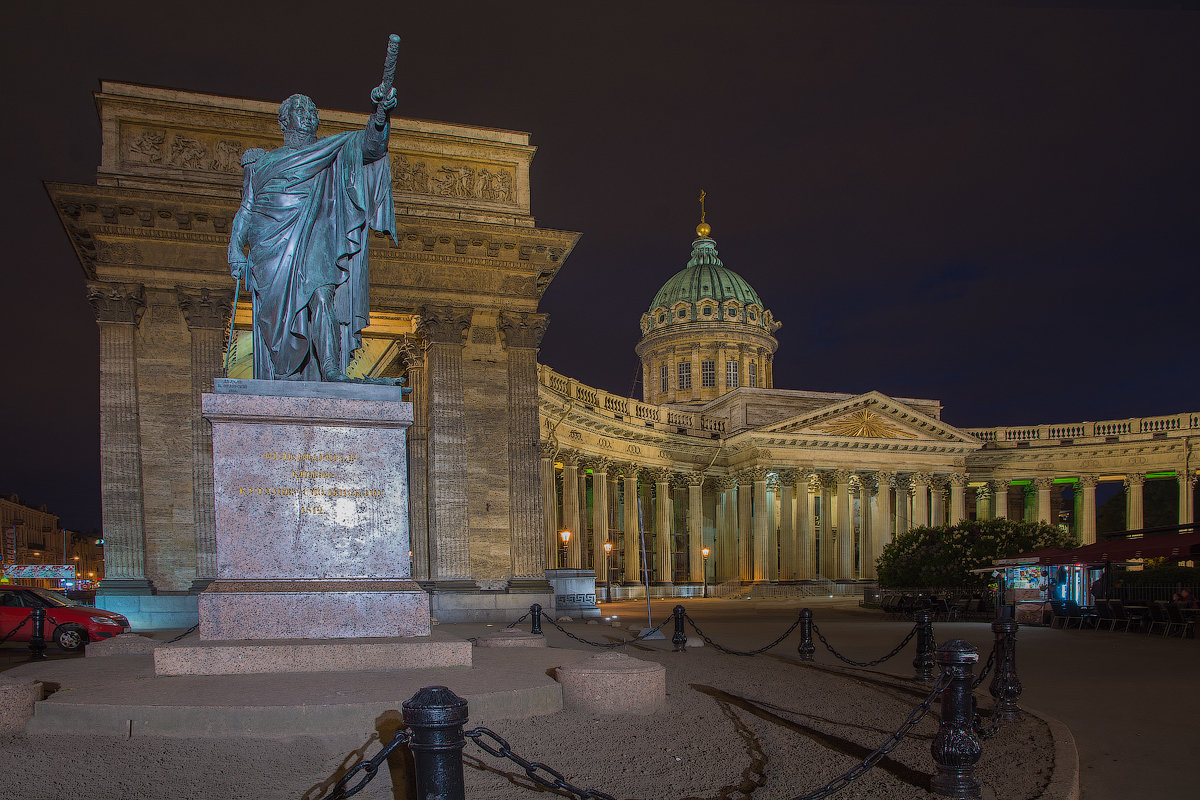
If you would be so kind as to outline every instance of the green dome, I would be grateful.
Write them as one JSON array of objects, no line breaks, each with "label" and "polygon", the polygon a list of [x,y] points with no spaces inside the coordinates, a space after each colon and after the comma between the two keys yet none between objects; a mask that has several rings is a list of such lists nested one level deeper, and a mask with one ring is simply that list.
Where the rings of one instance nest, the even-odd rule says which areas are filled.
[{"label": "green dome", "polygon": [[725,267],[718,256],[714,239],[702,238],[694,241],[691,257],[686,267],[668,280],[655,296],[650,306],[650,313],[659,308],[670,308],[681,301],[692,304],[706,298],[721,304],[734,299],[744,306],[753,305],[763,308],[762,301],[754,290],[740,275]]}]

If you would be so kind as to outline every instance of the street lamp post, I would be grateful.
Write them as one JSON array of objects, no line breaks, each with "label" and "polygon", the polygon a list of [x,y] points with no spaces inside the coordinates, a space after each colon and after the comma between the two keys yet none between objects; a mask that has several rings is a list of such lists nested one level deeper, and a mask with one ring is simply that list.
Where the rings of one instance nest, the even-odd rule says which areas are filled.
[{"label": "street lamp post", "polygon": [[610,602],[610,582],[611,578],[610,563],[610,557],[613,546],[612,541],[606,541],[603,546],[605,553],[605,603]]},{"label": "street lamp post", "polygon": [[567,568],[568,564],[568,545],[571,535],[571,531],[564,529],[559,532],[562,543],[562,568]]},{"label": "street lamp post", "polygon": [[704,547],[701,551],[703,559],[703,597],[708,598],[707,589],[707,564],[710,553],[710,548]]}]

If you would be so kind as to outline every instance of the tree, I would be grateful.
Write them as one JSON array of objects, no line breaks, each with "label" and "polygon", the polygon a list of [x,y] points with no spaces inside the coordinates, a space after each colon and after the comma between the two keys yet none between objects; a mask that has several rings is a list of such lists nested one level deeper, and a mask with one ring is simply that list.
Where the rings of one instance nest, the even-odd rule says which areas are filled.
[{"label": "tree", "polygon": [[897,535],[883,550],[877,562],[880,587],[965,588],[986,589],[990,576],[986,573],[972,573],[971,570],[988,567],[996,560],[1047,547],[1073,548],[1080,544],[1073,534],[1044,522],[1028,522],[1000,519],[980,521],[965,521],[952,526],[920,527]]}]

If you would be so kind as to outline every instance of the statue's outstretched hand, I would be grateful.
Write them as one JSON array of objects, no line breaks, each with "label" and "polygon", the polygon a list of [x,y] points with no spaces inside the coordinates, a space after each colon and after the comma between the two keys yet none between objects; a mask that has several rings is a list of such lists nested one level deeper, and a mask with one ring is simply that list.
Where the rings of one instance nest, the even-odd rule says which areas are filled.
[{"label": "statue's outstretched hand", "polygon": [[390,87],[386,96],[381,92],[381,87],[377,87],[372,90],[371,95],[372,102],[385,111],[390,111],[395,108],[398,102],[395,89]]}]

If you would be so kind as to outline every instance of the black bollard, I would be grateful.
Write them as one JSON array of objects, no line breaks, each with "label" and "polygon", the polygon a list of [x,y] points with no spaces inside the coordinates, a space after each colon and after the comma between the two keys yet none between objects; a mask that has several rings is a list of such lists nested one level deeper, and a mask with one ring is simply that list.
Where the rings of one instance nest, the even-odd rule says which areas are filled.
[{"label": "black bollard", "polygon": [[812,662],[814,659],[815,647],[813,643],[812,632],[812,621],[813,615],[811,609],[805,607],[800,613],[800,623],[801,639],[797,650],[800,660],[806,662]]},{"label": "black bollard", "polygon": [[972,665],[978,662],[978,653],[974,646],[960,638],[944,643],[937,651],[937,662],[950,679],[949,685],[941,693],[941,721],[939,729],[931,744],[931,752],[936,765],[936,771],[931,780],[931,791],[938,795],[955,798],[977,798],[981,796],[981,786],[974,776],[974,768],[982,753],[981,743],[973,728],[975,706]]},{"label": "black bollard", "polygon": [[935,670],[934,636],[932,626],[933,612],[927,608],[916,611],[914,615],[917,627],[916,638],[916,654],[913,659],[914,675],[914,680],[925,682],[933,682]]},{"label": "black bollard", "polygon": [[423,688],[402,704],[402,715],[405,726],[410,730],[409,748],[413,754],[417,797],[421,800],[465,800],[465,790],[462,752],[465,745],[463,726],[468,717],[468,703],[447,688],[440,686]]},{"label": "black bollard", "polygon": [[31,661],[46,660],[46,645],[44,633],[45,609],[41,607],[32,609],[32,632],[28,647]]},{"label": "black bollard", "polygon": [[673,652],[686,652],[687,637],[684,631],[684,620],[685,610],[683,605],[678,605],[673,608],[674,624],[674,633],[672,637]]},{"label": "black bollard", "polygon": [[1018,701],[1024,689],[1017,675],[1015,664],[1015,641],[1018,625],[1013,619],[1001,619],[993,622],[991,627],[995,635],[995,660],[993,678],[989,686],[989,692],[994,700],[994,714],[998,714],[1000,719],[1008,722],[1021,720],[1022,714]]},{"label": "black bollard", "polygon": [[543,632],[541,626],[541,613],[542,609],[540,605],[536,603],[530,606],[531,620],[531,634],[538,635],[542,635]]}]

